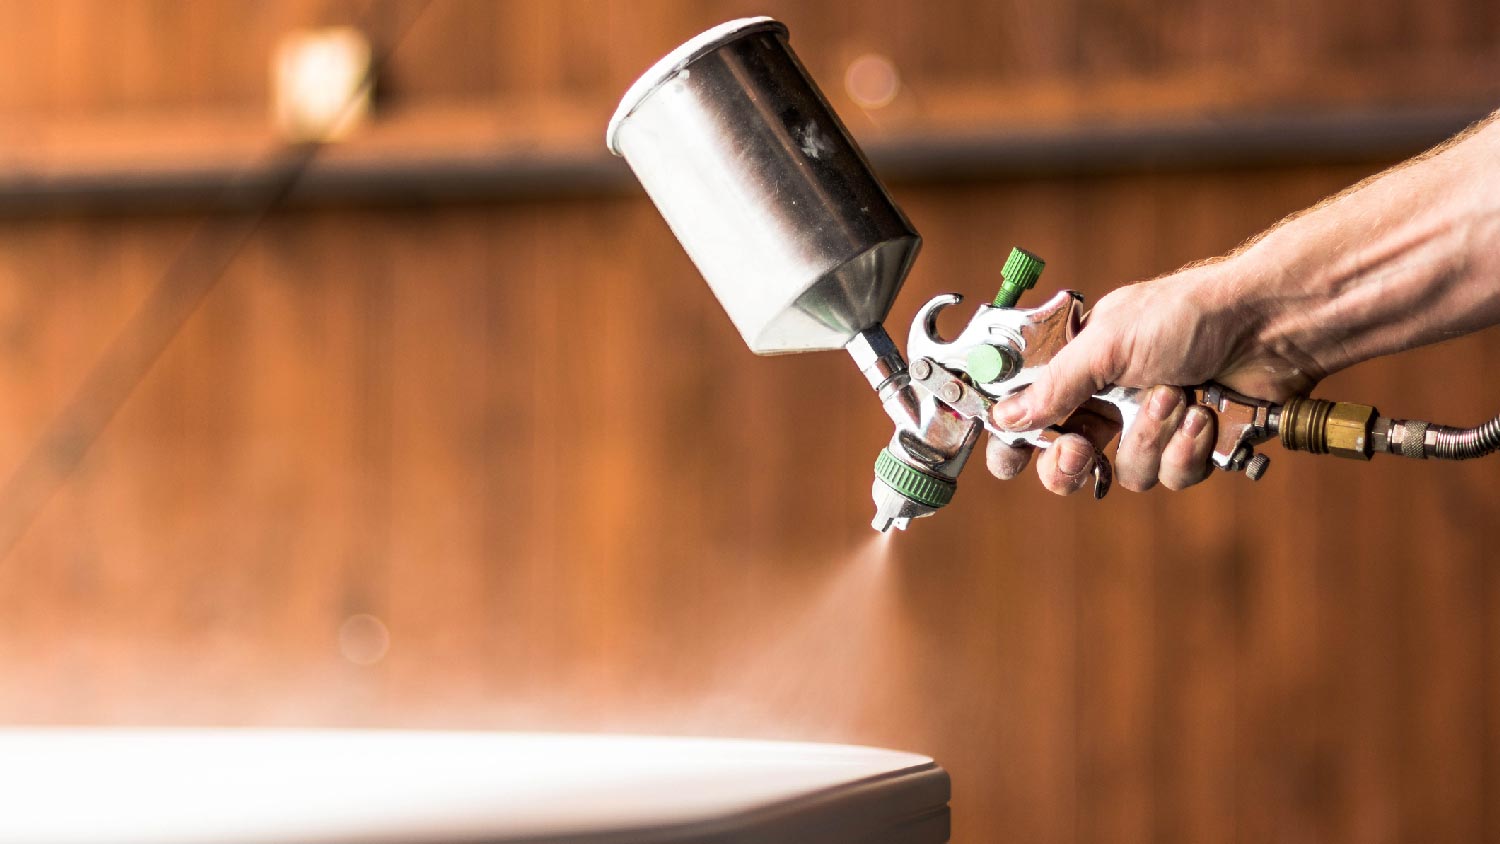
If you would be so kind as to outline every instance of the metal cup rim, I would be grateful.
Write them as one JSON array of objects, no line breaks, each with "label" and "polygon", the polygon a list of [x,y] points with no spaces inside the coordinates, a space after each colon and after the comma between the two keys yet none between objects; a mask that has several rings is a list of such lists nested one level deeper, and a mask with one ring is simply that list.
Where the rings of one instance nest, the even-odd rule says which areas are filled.
[{"label": "metal cup rim", "polygon": [[606,134],[606,145],[612,153],[618,156],[622,154],[617,145],[618,133],[625,120],[655,91],[694,62],[724,45],[756,32],[775,31],[786,37],[790,33],[784,24],[769,16],[757,16],[731,20],[708,29],[680,45],[654,64],[628,88],[609,123]]}]

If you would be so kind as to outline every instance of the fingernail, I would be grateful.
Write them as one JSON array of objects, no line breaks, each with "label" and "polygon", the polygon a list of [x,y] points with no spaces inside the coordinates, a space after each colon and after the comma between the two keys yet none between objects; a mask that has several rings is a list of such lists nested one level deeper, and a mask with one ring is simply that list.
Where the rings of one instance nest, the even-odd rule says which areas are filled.
[{"label": "fingernail", "polygon": [[1025,407],[1018,401],[1011,401],[996,405],[992,411],[992,417],[996,424],[1005,430],[1024,430],[1028,427],[1029,415]]},{"label": "fingernail", "polygon": [[1204,429],[1208,420],[1208,412],[1204,409],[1194,407],[1186,415],[1182,424],[1182,430],[1190,437],[1194,437]]},{"label": "fingernail", "polygon": [[1147,412],[1154,420],[1161,421],[1167,419],[1180,405],[1182,398],[1179,390],[1165,387],[1155,389],[1148,402]]},{"label": "fingernail", "polygon": [[1066,443],[1060,446],[1062,450],[1058,459],[1058,469],[1066,476],[1075,477],[1081,473],[1088,465],[1092,457],[1091,452],[1080,445]]}]

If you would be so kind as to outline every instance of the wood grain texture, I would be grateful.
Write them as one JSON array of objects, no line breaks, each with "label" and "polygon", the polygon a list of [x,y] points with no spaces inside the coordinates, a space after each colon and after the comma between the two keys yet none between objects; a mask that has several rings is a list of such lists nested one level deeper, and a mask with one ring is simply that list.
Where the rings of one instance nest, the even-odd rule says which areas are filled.
[{"label": "wood grain texture", "polygon": [[[1184,493],[1115,494],[1102,503],[1049,497],[1029,477],[1002,484],[972,466],[952,507],[880,549],[868,535],[870,466],[889,425],[843,356],[752,357],[654,210],[639,196],[536,197],[525,201],[295,209],[273,215],[201,300],[92,441],[55,440],[41,465],[71,467],[30,507],[0,512],[25,530],[0,565],[0,723],[366,725],[622,731],[798,738],[895,746],[933,754],[953,775],[955,841],[1500,841],[1500,586],[1490,549],[1500,493],[1495,464],[1349,463],[1287,453],[1260,485],[1222,476]],[[1494,90],[1500,12],[1476,1],[1238,4],[1214,0],[900,3],[434,1],[393,54],[392,105],[422,112],[526,102],[529,115],[596,107],[599,132],[617,94],[650,60],[707,24],[759,9],[785,18],[816,76],[832,80],[860,52],[890,54],[907,88],[889,113],[854,114],[853,127],[978,107],[994,118],[1026,112],[1015,103],[979,104],[972,93],[1014,86],[1059,122],[1173,110],[1212,116],[1261,107],[1400,106]],[[1048,258],[1046,286],[1075,286],[1090,297],[1214,253],[1371,172],[1371,166],[1270,167],[897,183],[893,191],[927,241],[889,323],[906,326],[919,303],[942,291],[988,296],[1007,246],[1020,242]],[[0,121],[108,119],[264,106],[265,52],[285,27],[369,17],[379,40],[420,3],[0,1]],[[201,223],[190,214],[6,216],[0,235],[0,478],[11,480],[83,388]],[[1473,423],[1500,405],[1488,387],[1500,340],[1493,331],[1364,365],[1330,379],[1320,393],[1370,402],[1395,415]],[[358,665],[341,649],[340,626],[361,613],[379,618],[391,640],[382,660]],[[536,135],[576,143],[571,122]]]}]

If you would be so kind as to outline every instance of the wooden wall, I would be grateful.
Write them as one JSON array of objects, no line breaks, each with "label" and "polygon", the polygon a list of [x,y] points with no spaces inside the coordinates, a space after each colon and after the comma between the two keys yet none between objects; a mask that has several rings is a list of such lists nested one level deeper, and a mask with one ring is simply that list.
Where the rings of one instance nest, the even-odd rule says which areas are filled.
[{"label": "wooden wall", "polygon": [[[170,273],[177,255],[217,244],[196,212],[120,207],[9,214],[0,227],[0,723],[305,724],[632,731],[782,737],[877,744],[929,752],[953,773],[956,841],[1500,841],[1500,581],[1492,548],[1500,488],[1495,464],[1348,463],[1281,453],[1263,483],[1222,476],[1186,493],[1118,491],[1103,503],[1050,497],[1030,478],[1001,484],[972,467],[950,509],[883,544],[868,532],[870,465],[889,428],[855,372],[839,354],[763,359],[749,355],[654,211],[632,190],[434,202],[309,204],[273,213],[211,286],[212,273]],[[443,104],[506,115],[549,102],[596,117],[572,142],[596,143],[618,92],[657,55],[710,22],[763,9],[789,22],[797,48],[837,99],[842,63],[867,50],[890,55],[907,88],[889,112],[851,115],[856,132],[993,130],[1034,109],[1065,132],[1096,120],[1500,102],[1500,6],[1463,0],[1245,4],[1229,2],[651,2],[213,3],[0,0],[0,143],[64,172],[72,160],[47,148],[47,127],[133,116],[162,123],[264,111],[265,60],[275,34],[299,23],[363,20],[392,53],[387,109]],[[1074,285],[1091,296],[1217,252],[1380,166],[1327,162],[901,181],[893,188],[927,242],[891,322],[903,326],[926,296],[949,290],[987,296],[1009,243],[1025,244],[1049,259],[1043,286]],[[1492,332],[1367,365],[1329,380],[1322,394],[1373,402],[1388,412],[1467,424],[1495,411]],[[389,650],[371,649],[348,619],[370,615],[389,632]]]}]

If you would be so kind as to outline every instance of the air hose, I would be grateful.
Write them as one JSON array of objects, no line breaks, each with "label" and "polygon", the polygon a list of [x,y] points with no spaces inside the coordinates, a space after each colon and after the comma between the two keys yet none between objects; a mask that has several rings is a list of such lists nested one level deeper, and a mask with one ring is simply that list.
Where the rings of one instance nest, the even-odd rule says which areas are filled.
[{"label": "air hose", "polygon": [[1271,421],[1286,449],[1329,454],[1368,461],[1376,453],[1387,453],[1415,459],[1467,460],[1484,456],[1500,450],[1500,415],[1472,428],[1457,428],[1416,420],[1402,420],[1383,417],[1372,406],[1295,397],[1281,407]]},{"label": "air hose", "polygon": [[1464,429],[1441,426],[1430,426],[1427,435],[1433,439],[1433,456],[1439,459],[1454,460],[1464,460],[1484,456],[1500,449],[1500,415],[1476,427]]}]

